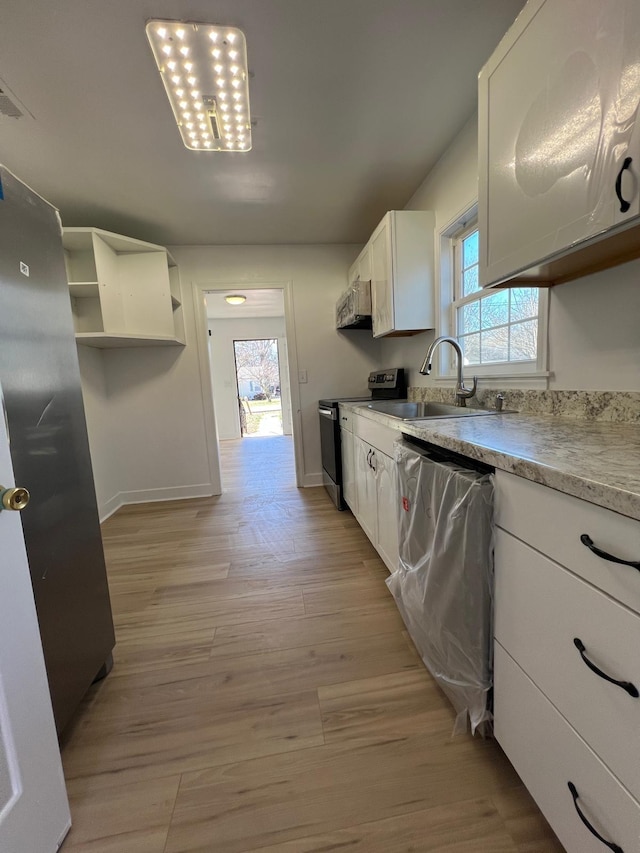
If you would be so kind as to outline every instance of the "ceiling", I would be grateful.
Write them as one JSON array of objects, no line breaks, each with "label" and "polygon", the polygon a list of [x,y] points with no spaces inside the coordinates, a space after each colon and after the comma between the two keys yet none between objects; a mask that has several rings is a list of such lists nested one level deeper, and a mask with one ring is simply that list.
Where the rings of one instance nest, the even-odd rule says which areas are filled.
[{"label": "ceiling", "polygon": [[[524,0],[197,0],[17,0],[3,4],[0,32],[0,76],[25,113],[25,118],[0,117],[0,161],[60,209],[64,225],[99,227],[162,244],[363,243],[386,210],[402,208],[476,106],[477,73],[520,10]],[[145,21],[153,17],[236,25],[246,33],[249,60],[251,112],[254,120],[253,150],[247,153],[195,152],[184,148],[145,36]]]},{"label": "ceiling", "polygon": [[[209,319],[240,319],[284,317],[284,297],[282,289],[245,289],[241,288],[218,293],[206,293],[206,299],[207,315]],[[240,294],[246,296],[246,301],[241,305],[230,305],[225,302],[225,295]]]}]

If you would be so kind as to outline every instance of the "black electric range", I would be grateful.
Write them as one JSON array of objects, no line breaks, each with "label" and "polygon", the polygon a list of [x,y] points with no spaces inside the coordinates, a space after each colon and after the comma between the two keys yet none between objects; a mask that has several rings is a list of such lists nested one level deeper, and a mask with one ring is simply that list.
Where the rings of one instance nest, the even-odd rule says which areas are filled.
[{"label": "black electric range", "polygon": [[371,393],[366,397],[325,398],[319,401],[318,409],[320,422],[321,446],[324,485],[337,508],[343,510],[348,508],[343,498],[342,489],[343,485],[340,428],[338,417],[338,407],[340,402],[364,402],[387,399],[404,399],[408,390],[404,368],[392,368],[370,373],[368,380],[368,387]]}]

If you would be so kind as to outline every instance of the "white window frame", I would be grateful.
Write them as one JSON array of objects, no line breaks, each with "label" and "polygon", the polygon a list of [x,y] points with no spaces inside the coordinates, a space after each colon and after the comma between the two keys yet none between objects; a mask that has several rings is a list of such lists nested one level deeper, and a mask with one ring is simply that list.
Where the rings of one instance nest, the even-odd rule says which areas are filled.
[{"label": "white window frame", "polygon": [[[487,289],[455,301],[455,283],[454,279],[456,268],[454,257],[456,242],[471,232],[477,224],[478,206],[476,202],[454,218],[439,234],[438,263],[440,274],[440,286],[438,290],[438,319],[437,334],[457,337],[456,307],[490,294],[492,289]],[[496,379],[505,387],[548,387],[548,331],[549,297],[547,288],[539,288],[538,337],[537,360],[531,361],[505,362],[494,364],[464,366],[465,380],[469,380],[472,375],[482,379]],[[449,346],[440,346],[437,357],[434,378],[438,381],[449,383],[456,378],[454,351]]]}]

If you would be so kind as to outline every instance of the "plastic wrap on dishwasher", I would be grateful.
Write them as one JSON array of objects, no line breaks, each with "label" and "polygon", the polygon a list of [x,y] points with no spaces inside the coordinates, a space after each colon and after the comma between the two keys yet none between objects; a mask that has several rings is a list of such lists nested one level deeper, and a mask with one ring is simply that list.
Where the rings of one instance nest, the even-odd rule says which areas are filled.
[{"label": "plastic wrap on dishwasher", "polygon": [[493,496],[493,477],[448,461],[438,461],[410,444],[398,441],[395,452],[398,473],[399,503],[398,515],[400,556],[398,569],[386,580],[409,632],[426,666],[457,711],[454,734],[466,730],[468,718],[473,733],[492,717],[487,704],[492,683],[491,651],[493,574],[492,518]]}]

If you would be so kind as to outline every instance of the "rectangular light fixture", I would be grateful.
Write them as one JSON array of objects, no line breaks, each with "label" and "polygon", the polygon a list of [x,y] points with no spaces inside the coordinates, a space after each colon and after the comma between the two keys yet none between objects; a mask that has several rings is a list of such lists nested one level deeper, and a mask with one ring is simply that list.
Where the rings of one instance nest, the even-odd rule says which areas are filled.
[{"label": "rectangular light fixture", "polygon": [[245,152],[252,148],[249,102],[247,55],[245,36],[240,29],[207,24],[162,20],[149,20],[146,26],[146,32],[185,146],[191,150]]}]

